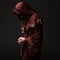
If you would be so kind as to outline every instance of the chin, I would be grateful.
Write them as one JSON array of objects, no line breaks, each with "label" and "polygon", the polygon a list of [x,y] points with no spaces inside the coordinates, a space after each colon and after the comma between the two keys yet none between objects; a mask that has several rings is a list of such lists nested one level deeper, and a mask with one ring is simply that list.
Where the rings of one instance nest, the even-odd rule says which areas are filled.
[{"label": "chin", "polygon": [[18,18],[19,20],[24,21],[26,20],[22,18]]}]

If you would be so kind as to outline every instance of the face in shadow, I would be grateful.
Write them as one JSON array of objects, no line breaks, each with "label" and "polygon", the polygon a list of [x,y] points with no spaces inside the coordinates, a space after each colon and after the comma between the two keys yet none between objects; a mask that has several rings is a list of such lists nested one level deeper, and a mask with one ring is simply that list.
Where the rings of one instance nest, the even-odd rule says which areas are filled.
[{"label": "face in shadow", "polygon": [[33,9],[32,8],[31,9],[29,5],[23,2],[18,3],[14,8],[13,11],[14,15],[16,15],[20,20],[25,21],[23,20],[28,20],[28,18],[30,18],[33,13]]}]

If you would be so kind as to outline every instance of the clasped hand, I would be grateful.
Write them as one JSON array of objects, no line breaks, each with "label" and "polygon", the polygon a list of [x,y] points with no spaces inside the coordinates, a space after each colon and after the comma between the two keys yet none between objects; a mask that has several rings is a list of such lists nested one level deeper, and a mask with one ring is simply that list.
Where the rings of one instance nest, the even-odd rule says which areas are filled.
[{"label": "clasped hand", "polygon": [[24,42],[25,41],[25,37],[19,37],[17,42],[19,43],[17,44],[20,44]]}]

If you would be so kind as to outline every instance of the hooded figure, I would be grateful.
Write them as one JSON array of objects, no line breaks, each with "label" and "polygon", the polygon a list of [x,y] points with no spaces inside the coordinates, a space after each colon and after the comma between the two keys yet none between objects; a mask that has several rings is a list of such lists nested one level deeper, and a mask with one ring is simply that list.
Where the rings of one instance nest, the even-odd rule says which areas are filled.
[{"label": "hooded figure", "polygon": [[43,31],[42,26],[43,28],[43,22],[41,18],[35,10],[30,7],[27,3],[23,2],[20,2],[16,4],[13,10],[14,15],[15,15],[22,21],[21,28],[21,32],[22,36],[18,38],[18,43],[21,45],[20,50],[20,54],[22,58],[22,60],[40,60],[41,56],[41,47],[42,41]]}]

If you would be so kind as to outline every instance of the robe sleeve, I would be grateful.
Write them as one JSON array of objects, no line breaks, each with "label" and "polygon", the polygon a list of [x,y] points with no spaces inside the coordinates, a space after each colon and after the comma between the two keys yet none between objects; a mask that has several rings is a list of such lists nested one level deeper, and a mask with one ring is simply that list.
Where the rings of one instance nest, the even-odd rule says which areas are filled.
[{"label": "robe sleeve", "polygon": [[40,44],[42,39],[41,40],[42,34],[42,27],[43,23],[41,19],[37,19],[35,23],[36,27],[36,29],[35,29],[33,34],[30,35],[27,39],[28,44],[31,46],[35,45],[36,44]]}]

